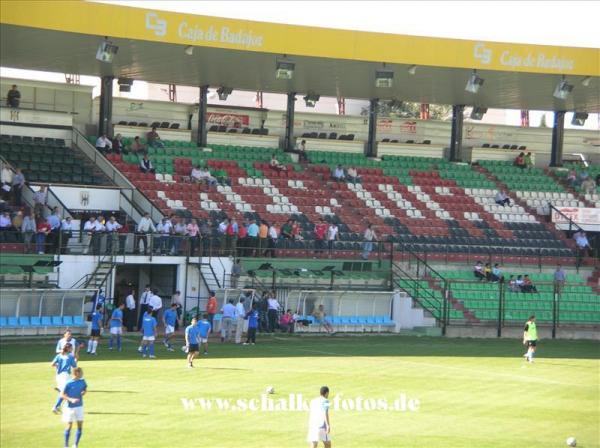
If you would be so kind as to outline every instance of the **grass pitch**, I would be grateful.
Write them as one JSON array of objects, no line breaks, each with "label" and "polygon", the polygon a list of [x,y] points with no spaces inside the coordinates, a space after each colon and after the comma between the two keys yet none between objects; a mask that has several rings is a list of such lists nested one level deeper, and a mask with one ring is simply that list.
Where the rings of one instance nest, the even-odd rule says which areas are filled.
[{"label": "grass pitch", "polygon": [[[541,341],[536,361],[532,366],[523,360],[524,347],[516,340],[475,340],[378,336],[335,338],[301,337],[261,338],[255,347],[213,343],[209,347],[210,354],[196,361],[196,369],[187,369],[182,351],[171,353],[157,345],[157,360],[142,359],[136,351],[138,339],[132,337],[125,341],[123,353],[109,352],[104,338],[96,358],[83,353],[79,362],[90,390],[85,399],[85,422],[81,447],[162,447],[269,448],[306,446],[307,411],[219,410],[217,400],[255,399],[259,404],[267,386],[272,385],[277,393],[267,396],[275,402],[292,394],[302,394],[306,400],[316,397],[320,386],[329,385],[332,403],[336,394],[345,399],[384,399],[391,403],[404,393],[407,399],[419,399],[418,411],[355,410],[331,409],[333,447],[513,448],[563,447],[568,436],[576,436],[580,448],[600,447],[600,345],[589,341]],[[61,418],[49,412],[55,400],[53,369],[49,367],[56,341],[3,341],[0,345],[0,447],[63,447]],[[181,399],[212,399],[213,409],[186,409]]]}]

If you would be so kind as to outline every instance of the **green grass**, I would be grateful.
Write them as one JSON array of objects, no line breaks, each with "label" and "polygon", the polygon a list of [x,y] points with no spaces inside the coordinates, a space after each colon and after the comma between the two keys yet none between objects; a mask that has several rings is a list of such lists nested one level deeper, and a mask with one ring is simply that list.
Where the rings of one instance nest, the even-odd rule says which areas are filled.
[{"label": "green grass", "polygon": [[[307,412],[249,412],[184,410],[181,398],[212,398],[231,399],[259,397],[269,384],[275,387],[274,399],[301,392],[306,399],[315,397],[321,384],[330,386],[332,396],[396,399],[401,392],[420,401],[418,412],[357,411],[331,411],[333,447],[405,447],[442,448],[465,447],[548,448],[565,446],[565,438],[575,435],[581,448],[600,447],[599,344],[591,341],[541,341],[538,360],[531,366],[522,360],[523,346],[516,340],[464,340],[456,339],[376,336],[336,338],[299,337],[260,340],[254,348],[212,343],[209,356],[196,361],[197,369],[186,369],[182,352],[168,353],[159,346],[156,360],[142,360],[136,352],[137,342],[130,338],[121,354],[108,351],[104,340],[95,359],[84,354],[80,362],[90,389],[85,399],[86,418],[81,448],[94,447],[234,447],[305,447]],[[3,341],[0,347],[0,447],[62,447],[62,424],[59,417],[49,413],[55,398],[53,370],[49,367],[55,341]]]}]

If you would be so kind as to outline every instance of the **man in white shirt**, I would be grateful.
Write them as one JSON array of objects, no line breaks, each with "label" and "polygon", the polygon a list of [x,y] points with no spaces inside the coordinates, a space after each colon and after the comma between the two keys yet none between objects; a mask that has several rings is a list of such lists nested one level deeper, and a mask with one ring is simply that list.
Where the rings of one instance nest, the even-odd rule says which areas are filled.
[{"label": "man in white shirt", "polygon": [[152,292],[149,284],[147,284],[141,296],[139,301],[140,307],[138,323],[138,331],[141,331],[142,327],[142,323],[143,317],[147,310],[148,310],[150,298],[152,294]]},{"label": "man in white shirt", "polygon": [[267,316],[269,325],[269,331],[274,332],[277,327],[278,317],[278,313],[280,309],[280,305],[275,296],[274,290],[267,300],[268,306]]},{"label": "man in white shirt", "polygon": [[221,311],[222,312],[221,327],[221,342],[228,341],[230,338],[232,327],[233,320],[236,315],[236,308],[233,304],[233,299],[229,299],[227,303],[223,307]]},{"label": "man in white shirt", "polygon": [[67,247],[69,241],[72,236],[73,225],[72,222],[71,217],[67,217],[62,220],[60,229],[61,233],[61,253],[65,255]]},{"label": "man in white shirt", "polygon": [[34,211],[36,215],[43,217],[45,216],[45,211],[47,200],[47,185],[41,185],[38,191],[35,192],[33,196],[34,206]]},{"label": "man in white shirt", "polygon": [[166,255],[169,244],[170,235],[173,233],[173,225],[171,221],[168,217],[164,217],[157,227],[157,232],[161,235],[158,239],[158,243],[156,248],[158,253],[162,255]]},{"label": "man in white shirt", "polygon": [[329,394],[329,389],[326,385],[320,388],[320,397],[311,400],[309,408],[309,419],[307,440],[309,443],[311,448],[317,448],[319,441],[322,441],[325,448],[330,448],[331,446],[329,411],[330,405],[328,398]]},{"label": "man in white shirt", "polygon": [[200,165],[193,167],[191,172],[190,175],[192,181],[196,182],[200,182],[201,180],[201,176]]},{"label": "man in white shirt", "polygon": [[162,308],[163,306],[161,297],[157,295],[157,289],[153,289],[149,299],[149,307],[153,308],[152,309],[152,314],[157,320],[159,322],[161,321],[160,314],[162,312]]},{"label": "man in white shirt", "polygon": [[334,242],[339,239],[339,230],[336,224],[335,223],[331,223],[327,231],[327,238],[329,254],[329,258],[331,258],[334,247]]},{"label": "man in white shirt", "polygon": [[361,178],[358,174],[357,170],[355,168],[351,167],[347,169],[347,178],[349,182],[354,183],[361,182]]},{"label": "man in white shirt", "polygon": [[496,204],[504,206],[508,205],[509,206],[511,205],[510,200],[504,191],[500,190],[495,196],[495,200]]},{"label": "man in white shirt", "polygon": [[271,224],[268,229],[267,248],[264,254],[264,257],[267,257],[267,255],[273,258],[276,257],[275,250],[277,245],[278,235],[275,225]]},{"label": "man in white shirt", "polygon": [[125,325],[128,332],[133,332],[133,330],[135,319],[135,313],[136,305],[134,295],[136,291],[132,289],[125,299]]},{"label": "man in white shirt", "polygon": [[113,214],[109,219],[105,226],[107,234],[108,233],[106,250],[107,254],[118,254],[118,238],[117,231],[122,227],[120,223],[117,222],[115,217]]},{"label": "man in white shirt", "polygon": [[239,301],[235,307],[236,330],[235,335],[235,343],[239,345],[242,341],[242,337],[245,319],[246,310],[244,305],[245,301],[245,297],[240,297]]},{"label": "man in white shirt", "polygon": [[345,174],[344,170],[341,165],[338,165],[335,170],[333,174],[333,176],[334,180],[341,181],[345,180]]},{"label": "man in white shirt", "polygon": [[375,232],[373,228],[372,229],[372,224],[368,224],[367,228],[366,228],[364,233],[363,252],[362,257],[365,261],[369,259],[369,255],[373,248],[373,241],[375,241],[377,237]]},{"label": "man in white shirt", "polygon": [[112,141],[108,138],[106,133],[105,133],[99,137],[96,142],[96,149],[102,153],[109,153],[112,148]]},{"label": "man in white shirt", "polygon": [[98,230],[102,226],[96,221],[96,216],[91,215],[84,225],[82,239],[82,244],[84,248],[83,253],[88,255],[93,236]]},{"label": "man in white shirt", "polygon": [[13,174],[11,170],[7,165],[3,165],[1,172],[0,180],[2,184],[0,192],[2,199],[8,202],[10,200],[13,181]]},{"label": "man in white shirt", "polygon": [[584,231],[580,230],[573,235],[574,240],[575,240],[578,252],[579,257],[584,256],[591,248],[589,241]]},{"label": "man in white shirt", "polygon": [[148,254],[147,253],[147,249],[148,243],[147,238],[147,234],[152,233],[157,231],[150,217],[150,213],[145,213],[143,217],[140,220],[136,229],[136,240],[134,245],[136,253],[140,252],[139,251],[140,242],[143,242],[144,248],[144,255]]}]

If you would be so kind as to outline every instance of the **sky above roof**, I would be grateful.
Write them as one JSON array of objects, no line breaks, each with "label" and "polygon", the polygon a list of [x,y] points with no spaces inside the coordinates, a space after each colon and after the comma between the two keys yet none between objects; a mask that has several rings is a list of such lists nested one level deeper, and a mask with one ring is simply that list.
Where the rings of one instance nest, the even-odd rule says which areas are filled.
[{"label": "sky above roof", "polygon": [[517,2],[495,1],[475,2],[469,1],[245,1],[103,1],[101,2],[149,9],[164,10],[184,13],[289,24],[413,35],[549,45],[600,48],[600,33],[597,28],[600,15],[600,1],[523,1]]}]

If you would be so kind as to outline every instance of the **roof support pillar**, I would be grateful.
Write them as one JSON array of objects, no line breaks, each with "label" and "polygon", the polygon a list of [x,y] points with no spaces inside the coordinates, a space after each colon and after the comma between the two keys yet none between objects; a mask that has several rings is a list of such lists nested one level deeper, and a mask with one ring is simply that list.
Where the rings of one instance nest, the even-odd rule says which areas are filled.
[{"label": "roof support pillar", "polygon": [[554,114],[553,131],[552,129],[551,157],[550,166],[556,167],[562,166],[563,152],[564,125],[565,111],[555,111]]},{"label": "roof support pillar", "polygon": [[452,120],[451,135],[450,150],[448,156],[448,160],[452,162],[461,160],[462,146],[463,121],[464,115],[464,105],[452,105]]},{"label": "roof support pillar", "polygon": [[286,124],[284,146],[284,151],[289,151],[294,150],[294,140],[293,136],[294,130],[294,117],[296,96],[296,92],[289,92],[287,96],[286,119]]},{"label": "roof support pillar", "polygon": [[113,85],[114,76],[103,76],[101,79],[101,87],[99,116],[98,131],[98,135],[109,134],[111,133],[112,121],[112,107]]},{"label": "roof support pillar", "polygon": [[199,107],[198,111],[197,144],[198,147],[206,147],[207,143],[207,126],[206,122],[207,114],[207,107],[208,85],[200,86],[199,93]]},{"label": "roof support pillar", "polygon": [[374,98],[370,100],[369,114],[368,129],[368,136],[366,148],[366,157],[374,157],[376,154],[376,141],[377,119],[377,111],[379,103],[379,98]]}]

